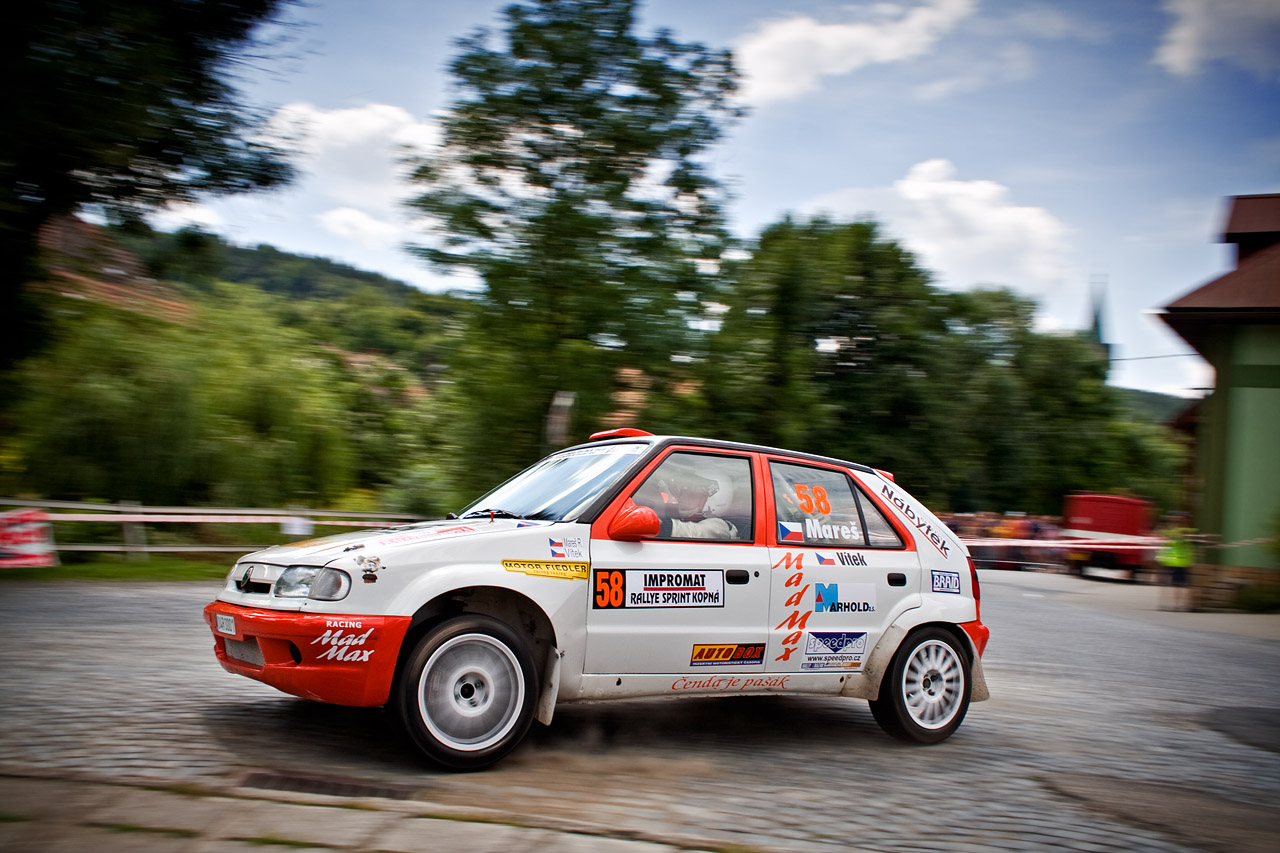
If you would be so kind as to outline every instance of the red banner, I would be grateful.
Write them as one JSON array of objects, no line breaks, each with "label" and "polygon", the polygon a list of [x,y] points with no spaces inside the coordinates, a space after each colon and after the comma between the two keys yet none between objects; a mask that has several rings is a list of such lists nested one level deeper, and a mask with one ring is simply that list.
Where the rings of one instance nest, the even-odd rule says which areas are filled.
[{"label": "red banner", "polygon": [[0,568],[29,567],[49,567],[58,565],[48,516],[44,512],[32,510],[21,510],[0,514]]}]

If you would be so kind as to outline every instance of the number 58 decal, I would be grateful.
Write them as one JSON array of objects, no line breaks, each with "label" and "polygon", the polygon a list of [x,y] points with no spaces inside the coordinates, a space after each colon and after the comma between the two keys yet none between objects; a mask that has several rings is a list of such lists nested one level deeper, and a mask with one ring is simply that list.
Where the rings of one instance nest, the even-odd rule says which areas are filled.
[{"label": "number 58 decal", "polygon": [[798,483],[794,488],[802,510],[805,514],[816,512],[825,515],[831,512],[831,507],[826,490],[820,486],[812,486]]},{"label": "number 58 decal", "polygon": [[595,574],[595,608],[623,607],[625,598],[625,573],[620,570],[598,570]]}]

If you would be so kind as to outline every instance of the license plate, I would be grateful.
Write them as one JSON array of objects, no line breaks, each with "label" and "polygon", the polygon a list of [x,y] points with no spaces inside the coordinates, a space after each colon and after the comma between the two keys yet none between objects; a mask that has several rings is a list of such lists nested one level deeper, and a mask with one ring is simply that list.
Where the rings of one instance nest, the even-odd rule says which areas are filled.
[{"label": "license plate", "polygon": [[233,615],[221,613],[216,613],[216,630],[220,633],[231,635],[236,635],[235,620]]}]

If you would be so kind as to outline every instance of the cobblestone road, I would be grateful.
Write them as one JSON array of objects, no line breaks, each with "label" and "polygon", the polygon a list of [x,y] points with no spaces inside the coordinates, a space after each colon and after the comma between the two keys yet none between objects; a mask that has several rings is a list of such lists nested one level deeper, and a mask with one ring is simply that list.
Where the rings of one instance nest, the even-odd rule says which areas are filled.
[{"label": "cobblestone road", "polygon": [[200,612],[215,588],[199,584],[0,584],[0,651],[5,663],[0,699],[0,774],[201,784],[215,790],[240,785],[253,770],[407,786],[440,810],[494,809],[492,816],[536,826],[569,827],[710,849],[738,847],[774,851],[857,849],[884,851],[1066,848],[1084,850],[1271,849],[1280,798],[1280,763],[1275,752],[1231,738],[1223,719],[1280,717],[1280,643],[1158,625],[1076,604],[1072,578],[983,572],[983,617],[994,633],[984,661],[993,699],[975,705],[955,737],[933,748],[899,744],[880,733],[863,701],[752,697],[561,707],[551,728],[536,726],[518,752],[489,773],[450,776],[425,768],[392,736],[382,712],[308,704],[219,669]]}]

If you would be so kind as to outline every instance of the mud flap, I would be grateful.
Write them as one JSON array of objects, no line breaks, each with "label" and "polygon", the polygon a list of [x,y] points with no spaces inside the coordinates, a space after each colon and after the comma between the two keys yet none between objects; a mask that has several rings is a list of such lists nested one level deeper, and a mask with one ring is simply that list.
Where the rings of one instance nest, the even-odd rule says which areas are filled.
[{"label": "mud flap", "polygon": [[548,652],[548,657],[544,670],[544,678],[540,689],[538,702],[534,714],[534,719],[545,725],[550,725],[557,700],[560,680],[561,660],[565,653],[551,645]]},{"label": "mud flap", "polygon": [[[971,670],[971,693],[970,702],[987,701],[990,697],[989,689],[985,679],[981,658],[974,655]],[[969,649],[972,656],[973,650]]]}]

